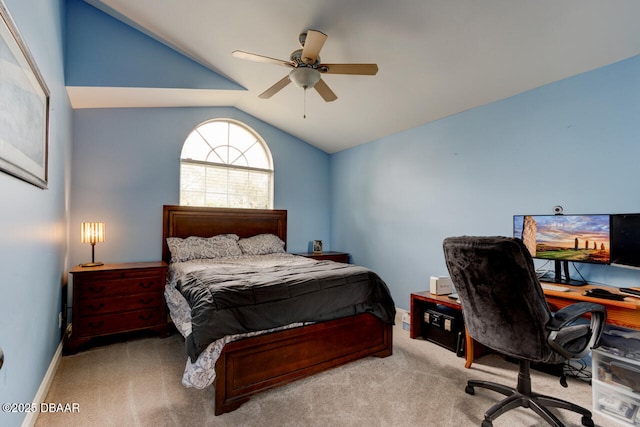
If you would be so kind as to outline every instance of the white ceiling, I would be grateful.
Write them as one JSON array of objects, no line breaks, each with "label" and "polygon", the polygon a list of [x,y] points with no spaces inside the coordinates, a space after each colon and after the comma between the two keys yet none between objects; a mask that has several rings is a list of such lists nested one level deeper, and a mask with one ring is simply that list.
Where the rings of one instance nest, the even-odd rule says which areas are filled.
[{"label": "white ceiling", "polygon": [[[68,88],[73,108],[157,106],[234,106],[330,153],[371,141],[636,55],[640,54],[640,0],[247,0],[225,1],[195,0],[85,0],[110,13],[116,12],[155,37],[242,86],[248,91],[209,91],[161,89]],[[329,35],[320,55],[324,63],[377,63],[380,71],[374,76],[324,75],[324,79],[339,99],[326,104],[313,89],[306,93],[306,118],[303,118],[305,96],[303,90],[291,84],[268,100],[259,99],[258,95],[287,74],[288,68],[238,59],[231,56],[232,50],[243,50],[284,60],[298,47],[298,34],[311,27]]]}]

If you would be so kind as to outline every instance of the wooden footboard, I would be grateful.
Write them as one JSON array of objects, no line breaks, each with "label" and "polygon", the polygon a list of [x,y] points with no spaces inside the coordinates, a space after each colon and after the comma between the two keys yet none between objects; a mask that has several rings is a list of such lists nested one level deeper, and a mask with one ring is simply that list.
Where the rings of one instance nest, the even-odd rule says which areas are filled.
[{"label": "wooden footboard", "polygon": [[346,363],[369,356],[385,357],[392,354],[392,325],[386,325],[373,315],[367,313],[249,338],[226,344],[216,364],[215,401],[215,414],[219,415],[236,409],[250,398],[255,393],[291,382]]}]

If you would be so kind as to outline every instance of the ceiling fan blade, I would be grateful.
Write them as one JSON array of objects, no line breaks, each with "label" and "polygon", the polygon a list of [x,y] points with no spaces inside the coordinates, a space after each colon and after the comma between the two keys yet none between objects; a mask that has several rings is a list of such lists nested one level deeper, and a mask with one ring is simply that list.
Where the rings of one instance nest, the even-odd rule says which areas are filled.
[{"label": "ceiling fan blade", "polygon": [[319,53],[325,42],[328,36],[320,31],[314,30],[308,30],[304,44],[303,49],[301,56],[302,61],[307,64],[314,64],[318,57]]},{"label": "ceiling fan blade", "polygon": [[251,53],[238,50],[232,52],[232,55],[237,58],[259,62],[268,63],[285,66],[293,67],[296,65],[290,61],[286,61],[278,59],[256,54]]},{"label": "ceiling fan blade", "polygon": [[268,99],[285,87],[291,82],[291,81],[288,75],[285,76],[285,77],[280,80],[272,86],[265,91],[259,95],[259,98],[264,99]]},{"label": "ceiling fan blade", "polygon": [[320,79],[315,85],[314,87],[316,90],[320,95],[326,102],[330,102],[334,101],[338,98],[335,94],[329,87],[324,80]]},{"label": "ceiling fan blade", "polygon": [[332,74],[341,74],[364,75],[376,75],[378,71],[378,67],[377,64],[319,64],[318,69],[321,73]]}]

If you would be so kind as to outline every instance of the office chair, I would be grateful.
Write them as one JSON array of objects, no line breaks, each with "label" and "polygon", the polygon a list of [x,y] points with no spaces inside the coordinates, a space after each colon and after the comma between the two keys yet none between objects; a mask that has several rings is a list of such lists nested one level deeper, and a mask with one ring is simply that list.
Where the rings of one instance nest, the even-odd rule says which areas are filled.
[{"label": "office chair", "polygon": [[[476,387],[489,389],[508,396],[485,412],[481,427],[491,427],[494,420],[507,411],[519,407],[530,408],[553,426],[563,426],[560,420],[548,408],[568,409],[582,415],[581,421],[584,426],[594,427],[590,410],[566,401],[532,392],[531,388],[530,363],[558,364],[570,359],[582,359],[597,344],[606,320],[606,308],[599,304],[580,301],[551,314],[535,272],[532,257],[520,239],[505,237],[447,237],[443,243],[446,264],[460,299],[467,331],[475,340],[488,347],[519,361],[517,388],[486,381],[469,380],[465,389],[467,393],[473,395]],[[574,322],[578,317],[590,313],[591,322]]]}]

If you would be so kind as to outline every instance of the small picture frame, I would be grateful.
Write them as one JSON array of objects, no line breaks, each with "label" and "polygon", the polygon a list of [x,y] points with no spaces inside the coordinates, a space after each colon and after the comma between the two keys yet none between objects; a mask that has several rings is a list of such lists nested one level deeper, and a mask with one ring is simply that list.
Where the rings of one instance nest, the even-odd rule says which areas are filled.
[{"label": "small picture frame", "polygon": [[316,254],[322,254],[322,247],[323,245],[322,240],[313,240],[313,253]]}]

